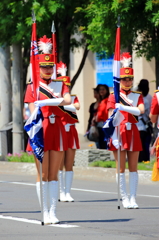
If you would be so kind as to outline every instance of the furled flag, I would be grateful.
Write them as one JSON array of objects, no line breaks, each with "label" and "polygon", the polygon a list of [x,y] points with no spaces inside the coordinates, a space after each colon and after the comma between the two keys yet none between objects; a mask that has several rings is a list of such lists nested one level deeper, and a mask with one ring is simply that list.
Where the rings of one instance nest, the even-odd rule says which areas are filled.
[{"label": "furled flag", "polygon": [[33,90],[35,101],[37,100],[38,96],[39,77],[40,75],[39,76],[40,72],[39,67],[38,48],[37,43],[36,28],[36,24],[35,21],[32,25],[32,32],[31,41],[30,58],[30,66],[31,76],[31,80],[33,83]]},{"label": "furled flag", "polygon": [[116,36],[116,40],[115,51],[113,65],[113,82],[114,92],[116,103],[119,103],[119,96],[120,80],[120,27],[117,28]]},{"label": "furled flag", "polygon": [[108,118],[104,124],[103,129],[103,130],[105,134],[105,139],[108,141],[113,134],[116,126],[119,126],[120,124],[124,119],[124,118],[123,114],[119,111],[117,110],[119,109],[114,109],[113,114]]},{"label": "furled flag", "polygon": [[[31,115],[27,121],[24,127],[24,129],[27,133],[29,137],[29,141],[33,151],[37,159],[42,163],[42,161],[44,153],[44,149],[43,130],[42,122],[43,120],[43,116],[41,111],[39,108],[35,108],[34,112]],[[36,28],[36,23],[33,23],[32,28],[31,44],[30,55],[30,62],[31,76],[31,80],[33,83],[33,90],[35,102],[38,98],[39,77],[40,75],[39,68],[38,49],[37,45]]]},{"label": "furled flag", "polygon": [[42,126],[43,116],[41,111],[37,106],[34,111],[30,117],[27,121],[24,127],[24,128],[27,133],[29,137],[29,141],[35,155],[38,160],[42,163],[43,158],[44,154],[44,147],[43,134],[43,130]]},{"label": "furled flag", "polygon": [[[113,65],[113,82],[114,94],[116,103],[119,103],[119,98],[120,80],[120,27],[118,26],[116,34],[116,38],[115,51]],[[121,121],[121,118],[115,117],[119,114],[120,116],[119,110],[118,112],[116,108],[113,112],[113,113],[110,118],[108,118],[104,124],[103,129],[105,135],[105,139],[108,143],[109,140],[112,136],[114,132],[115,128],[115,126],[119,125]],[[119,122],[115,124],[114,123],[114,118],[119,119]]]},{"label": "furled flag", "polygon": [[54,59],[54,70],[53,74],[51,78],[54,79],[56,79],[57,75],[57,50],[56,35],[56,31],[54,23],[54,20],[52,23],[51,33],[52,31],[52,41],[53,47],[52,48],[52,52]]}]

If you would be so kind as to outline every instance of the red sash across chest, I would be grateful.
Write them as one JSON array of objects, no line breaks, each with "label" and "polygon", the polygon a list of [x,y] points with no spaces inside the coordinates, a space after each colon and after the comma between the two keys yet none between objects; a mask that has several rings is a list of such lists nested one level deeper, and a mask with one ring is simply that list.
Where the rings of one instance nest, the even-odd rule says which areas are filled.
[{"label": "red sash across chest", "polygon": [[[43,83],[40,82],[39,87],[39,100],[43,100],[48,99],[61,97],[62,85],[63,84],[55,83],[51,82],[51,83],[47,85]],[[53,113],[55,115],[60,117],[64,116],[65,112],[63,106],[45,106],[41,108],[42,112],[44,117],[48,117],[49,116]],[[56,91],[57,87],[59,88],[57,93],[57,91]],[[56,85],[58,84],[59,86]]]},{"label": "red sash across chest", "polygon": [[[135,95],[131,92],[129,95],[131,94],[131,96],[129,96],[129,98],[125,95],[121,93],[120,92],[120,97],[119,99],[121,104],[125,105],[126,106],[131,106],[136,107],[138,102],[138,99],[140,95],[138,94],[137,96],[135,93]],[[137,123],[138,121],[138,117],[127,112],[123,111],[120,112],[124,115],[125,118],[122,123],[130,122],[131,123]]]},{"label": "red sash across chest", "polygon": [[[49,99],[54,98],[58,98],[62,96],[62,90],[63,82],[51,82],[51,83],[47,85],[43,83],[40,82],[39,89],[39,100]],[[78,121],[76,113],[74,113],[66,110],[65,111],[63,106],[44,106],[46,107],[42,107],[41,109],[44,117],[47,117],[51,115],[52,113],[57,116],[67,118],[66,121],[66,122],[71,123],[79,122]]]},{"label": "red sash across chest", "polygon": [[[65,125],[69,123],[70,124],[78,123],[79,121],[78,120],[78,116],[77,118],[76,112],[66,111],[65,109],[65,115],[62,119],[63,124]],[[73,103],[78,102],[78,100],[76,96],[74,95],[72,96],[71,97],[71,102]]]}]

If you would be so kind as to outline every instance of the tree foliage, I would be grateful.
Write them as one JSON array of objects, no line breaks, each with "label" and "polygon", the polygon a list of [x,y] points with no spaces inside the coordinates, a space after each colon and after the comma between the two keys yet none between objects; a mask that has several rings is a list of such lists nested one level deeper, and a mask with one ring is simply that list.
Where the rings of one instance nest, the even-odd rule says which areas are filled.
[{"label": "tree foliage", "polygon": [[[31,30],[32,19],[31,18],[31,12],[33,8],[36,15],[38,37],[46,35],[51,38],[51,25],[53,20],[54,20],[57,33],[58,53],[59,59],[66,63],[69,67],[69,51],[80,46],[87,46],[87,50],[90,50],[94,52],[101,52],[105,51],[109,57],[114,52],[114,48],[116,29],[117,19],[120,14],[121,22],[121,44],[122,48],[128,47],[130,49],[128,50],[135,49],[138,56],[145,56],[148,61],[155,57],[157,63],[156,68],[157,69],[159,58],[159,0],[85,0],[66,0],[60,0],[56,1],[48,0],[41,0],[31,1],[33,0],[22,1],[2,0],[0,3],[0,9],[1,13],[0,18],[1,25],[0,26],[0,45],[11,45],[14,43],[21,43],[24,49],[24,65],[29,63],[29,54]],[[79,33],[83,33],[82,37],[76,37]],[[156,70],[157,77],[159,80],[159,68],[158,70],[158,74]]]},{"label": "tree foliage", "polygon": [[23,48],[23,67],[24,65],[26,70],[29,63],[30,42],[31,36],[31,31],[32,19],[31,14],[33,9],[36,15],[37,29],[37,34],[38,38],[44,35],[51,37],[51,29],[52,21],[54,21],[56,30],[57,41],[58,47],[58,54],[59,60],[62,60],[69,68],[69,60],[70,50],[74,50],[74,48],[85,45],[85,38],[83,34],[81,38],[75,38],[74,35],[79,33],[79,26],[85,23],[85,19],[82,13],[75,13],[76,7],[81,6],[85,7],[88,1],[80,0],[75,1],[73,0],[66,1],[60,0],[56,1],[48,0],[38,0],[34,1],[30,0],[25,1],[17,0],[19,1],[5,0],[0,1],[0,9],[1,13],[0,18],[1,25],[0,26],[0,46],[9,46],[16,43],[20,43]]},{"label": "tree foliage", "polygon": [[133,49],[137,51],[138,56],[145,56],[149,60],[153,57],[159,58],[158,50],[159,48],[159,0],[99,0],[101,1],[95,0],[85,8],[77,8],[77,11],[81,11],[85,13],[88,20],[88,24],[82,27],[82,31],[87,34],[92,38],[87,40],[89,49],[94,52],[100,52],[105,51],[109,53],[113,53],[114,49],[116,26],[118,16],[120,15],[121,31],[121,46],[124,48],[132,45]]},{"label": "tree foliage", "polygon": [[93,0],[86,8],[80,7],[76,10],[83,12],[88,20],[87,25],[82,25],[82,31],[90,37],[87,41],[89,49],[94,52],[99,52],[106,51],[108,55],[112,54],[114,51],[115,38],[117,18],[120,14],[121,34],[121,47],[124,48],[128,47],[131,51],[131,49],[135,50],[138,56],[144,56],[147,60],[151,60],[154,56],[156,60],[156,71],[158,83],[159,83],[159,68],[157,72],[157,68],[159,67],[159,5],[159,0],[99,0]]}]

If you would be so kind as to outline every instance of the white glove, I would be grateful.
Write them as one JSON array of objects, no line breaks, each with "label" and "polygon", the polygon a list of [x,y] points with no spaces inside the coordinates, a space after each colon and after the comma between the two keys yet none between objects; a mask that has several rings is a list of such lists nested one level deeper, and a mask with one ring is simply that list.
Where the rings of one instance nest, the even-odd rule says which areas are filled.
[{"label": "white glove", "polygon": [[58,106],[63,100],[63,98],[57,98],[53,99],[48,99],[36,101],[35,100],[34,104],[36,107],[51,106]]},{"label": "white glove", "polygon": [[65,104],[64,109],[72,112],[76,112],[76,109],[73,104],[69,104],[71,105],[66,105]]},{"label": "white glove", "polygon": [[112,138],[112,143],[117,150],[119,147],[119,143],[117,135],[117,132],[116,127],[114,131],[114,132],[111,138]]},{"label": "white glove", "polygon": [[138,107],[126,106],[119,103],[116,103],[115,106],[117,108],[122,111],[123,111],[127,112],[136,116],[139,116],[141,113]]}]

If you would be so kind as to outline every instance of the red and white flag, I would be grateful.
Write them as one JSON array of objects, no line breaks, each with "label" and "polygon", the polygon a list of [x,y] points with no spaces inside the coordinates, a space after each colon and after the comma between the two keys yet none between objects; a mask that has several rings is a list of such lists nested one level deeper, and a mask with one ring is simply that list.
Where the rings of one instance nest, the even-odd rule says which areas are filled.
[{"label": "red and white flag", "polygon": [[52,43],[53,45],[52,52],[54,60],[54,68],[53,66],[54,71],[52,77],[52,79],[56,79],[57,77],[57,49],[56,36],[55,32],[53,33],[52,34]]},{"label": "red and white flag", "polygon": [[35,101],[38,99],[38,94],[39,80],[39,76],[40,72],[39,67],[38,50],[37,42],[36,27],[36,23],[33,23],[32,26],[32,32],[31,41],[30,58],[30,66],[31,76],[31,80],[33,83],[33,90]]},{"label": "red and white flag", "polygon": [[114,92],[116,103],[119,103],[119,96],[120,80],[120,27],[117,28],[116,36],[115,51],[114,55],[113,68],[113,82]]}]

